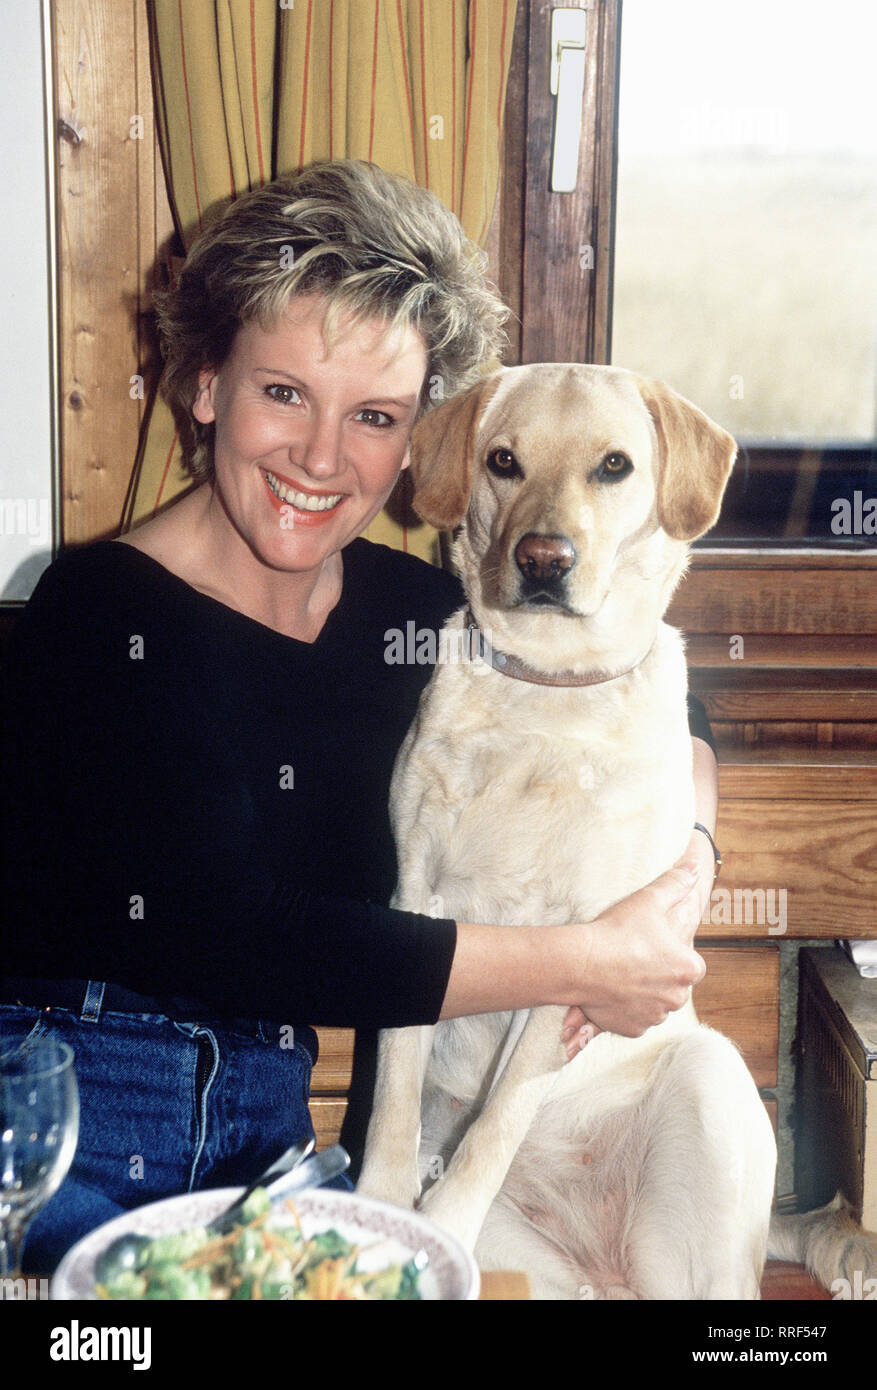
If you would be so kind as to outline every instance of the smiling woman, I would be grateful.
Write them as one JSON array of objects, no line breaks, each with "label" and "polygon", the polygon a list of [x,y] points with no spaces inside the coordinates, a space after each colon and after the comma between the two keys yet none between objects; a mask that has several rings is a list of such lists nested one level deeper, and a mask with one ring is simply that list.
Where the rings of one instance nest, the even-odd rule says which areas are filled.
[{"label": "smiling woman", "polygon": [[276,327],[266,331],[256,323],[243,324],[222,367],[201,370],[192,412],[198,424],[214,426],[212,480],[179,502],[176,507],[124,538],[200,590],[289,636],[313,641],[338,599],[341,585],[341,550],[361,532],[382,508],[408,460],[408,439],[418,408],[428,355],[420,333],[409,324],[390,329],[380,320],[343,319],[333,340],[327,341],[328,302],[322,294],[294,298]]},{"label": "smiling woman", "polygon": [[194,245],[175,290],[157,298],[166,361],[165,390],[178,415],[187,465],[195,480],[209,484],[125,538],[198,589],[289,635],[313,640],[341,593],[340,551],[380,512],[407,461],[407,440],[416,417],[431,395],[450,394],[473,379],[499,348],[505,309],[483,281],[484,259],[464,238],[458,222],[432,195],[356,160],[318,165],[239,199]]},{"label": "smiling woman", "polygon": [[[281,617],[277,601],[288,614],[334,606],[340,586],[340,550],[362,531],[383,506],[408,460],[407,445],[426,369],[427,350],[418,332],[409,325],[389,332],[380,321],[343,322],[331,352],[325,341],[326,300],[318,295],[294,300],[277,328],[268,332],[253,324],[242,326],[228,360],[219,371],[202,371],[193,412],[200,424],[215,424],[213,488],[181,508],[192,537],[189,582],[235,594],[237,606],[274,626]],[[268,598],[268,588],[278,589],[277,572],[285,574],[283,592]],[[202,583],[197,583],[197,565],[203,566]]]},{"label": "smiling woman", "polygon": [[[603,1025],[637,1034],[678,1005],[703,966],[690,945],[714,871],[704,836],[692,835],[690,874],[670,873],[630,901],[625,921],[514,930],[389,909],[397,868],[388,815],[389,777],[432,667],[425,662],[387,660],[387,631],[439,631],[463,598],[453,576],[361,537],[406,465],[414,421],[440,387],[447,396],[477,378],[498,352],[505,310],[483,279],[483,259],[434,196],[361,162],[343,161],[313,167],[243,197],[196,242],[176,286],[159,303],[169,393],[180,416],[194,489],[132,534],[63,555],[47,572],[13,634],[4,693],[4,944],[0,1036],[53,1029],[74,1047],[81,1100],[80,1145],[69,1177],[32,1227],[25,1258],[46,1273],[75,1238],[121,1209],[185,1190],[244,1182],[312,1128],[306,1100],[317,1041],[311,1026],[400,1027],[468,1013],[560,1002],[595,1013]],[[698,819],[713,826],[715,770],[702,718],[695,767],[704,767]],[[611,946],[635,928],[642,936],[632,954]]]}]

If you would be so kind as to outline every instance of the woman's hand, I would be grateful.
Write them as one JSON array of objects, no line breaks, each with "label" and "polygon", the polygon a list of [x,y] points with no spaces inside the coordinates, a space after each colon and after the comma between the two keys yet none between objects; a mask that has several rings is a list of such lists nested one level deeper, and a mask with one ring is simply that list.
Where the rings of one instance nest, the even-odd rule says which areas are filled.
[{"label": "woman's hand", "polygon": [[705,974],[705,963],[693,948],[693,941],[711,892],[714,878],[714,857],[707,837],[694,830],[685,852],[675,866],[653,882],[604,912],[584,929],[591,936],[583,973],[582,1004],[567,1011],[562,1036],[570,1060],[600,1031],[610,1031],[635,1038],[685,1004],[691,987]]}]

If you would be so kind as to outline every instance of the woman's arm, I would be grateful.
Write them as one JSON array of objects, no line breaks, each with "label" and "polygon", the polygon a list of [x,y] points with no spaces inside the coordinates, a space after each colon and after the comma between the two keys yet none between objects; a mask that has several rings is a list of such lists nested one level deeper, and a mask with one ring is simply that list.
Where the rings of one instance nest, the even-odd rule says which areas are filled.
[{"label": "woman's arm", "polygon": [[[713,749],[701,737],[692,737],[693,761],[693,775],[695,792],[695,820],[707,829],[711,836],[715,835],[718,801],[718,765]],[[699,905],[695,930],[709,901],[715,879],[715,856],[709,840],[701,831],[693,829],[685,854],[682,861],[697,872]]]},{"label": "woman's arm", "polygon": [[689,988],[704,975],[704,963],[690,946],[697,923],[698,880],[690,867],[677,866],[589,923],[555,927],[500,928],[460,923],[450,978],[441,1013],[442,1018],[545,1004],[569,1004],[575,1001],[594,1028],[636,1037],[683,1005]]}]

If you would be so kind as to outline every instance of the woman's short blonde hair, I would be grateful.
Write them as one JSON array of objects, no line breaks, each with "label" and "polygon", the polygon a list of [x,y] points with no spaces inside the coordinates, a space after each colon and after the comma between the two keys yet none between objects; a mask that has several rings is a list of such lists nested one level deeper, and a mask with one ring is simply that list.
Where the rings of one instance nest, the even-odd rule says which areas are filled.
[{"label": "woman's short blonde hair", "polygon": [[468,386],[502,350],[507,310],[485,277],[486,256],[466,238],[458,219],[431,192],[362,160],[319,162],[238,198],[193,244],[175,286],[154,296],[165,366],[163,389],[180,425],[184,463],[199,483],[213,477],[212,425],[202,425],[191,415],[201,370],[223,366],[241,326],[251,321],[270,331],[294,296],[320,292],[327,299],[327,337],[341,314],[384,318],[390,328],[407,323],[420,331],[429,359],[419,410]]}]

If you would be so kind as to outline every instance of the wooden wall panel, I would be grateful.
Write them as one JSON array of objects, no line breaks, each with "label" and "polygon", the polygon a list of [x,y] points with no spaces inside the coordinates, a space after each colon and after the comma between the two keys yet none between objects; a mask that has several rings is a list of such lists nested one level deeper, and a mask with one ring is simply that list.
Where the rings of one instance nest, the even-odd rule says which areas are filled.
[{"label": "wooden wall panel", "polygon": [[705,703],[712,718],[728,721],[763,720],[814,723],[838,721],[877,722],[877,670],[843,676],[837,672],[814,672],[798,669],[792,682],[788,669],[780,668],[764,672],[748,667],[734,670],[700,671],[692,673],[691,686]]},{"label": "wooden wall panel", "polygon": [[348,1107],[348,1095],[353,1081],[355,1032],[351,1029],[331,1028],[318,1028],[319,1056],[312,1075],[310,1108],[319,1150],[339,1142]]},{"label": "wooden wall panel", "polygon": [[785,556],[769,549],[756,554],[747,551],[730,560],[717,552],[699,551],[670,606],[667,620],[687,633],[716,634],[727,640],[733,635],[764,634],[783,636],[817,635],[859,638],[877,635],[877,553],[837,554],[811,551]]},{"label": "wooden wall panel", "polygon": [[717,837],[725,860],[700,936],[735,938],[869,938],[877,935],[877,763],[857,750],[846,764],[829,752],[821,764],[810,751],[784,762],[751,761],[720,765]]},{"label": "wooden wall panel", "polygon": [[319,1041],[319,1056],[312,1075],[312,1090],[319,1095],[345,1094],[352,1080],[352,1060],[354,1033],[352,1029],[328,1028],[319,1028],[317,1032]]},{"label": "wooden wall panel", "polygon": [[780,641],[776,634],[693,633],[689,631],[685,636],[689,667],[718,669],[727,672],[745,670],[802,668],[814,673],[818,670],[865,671],[877,668],[877,642],[863,641],[860,634],[783,634]]},{"label": "wooden wall panel", "polygon": [[776,1087],[778,1076],[779,1020],[778,1002],[779,980],[779,950],[773,945],[748,946],[737,944],[727,947],[697,942],[706,964],[708,973],[694,991],[693,1000],[700,1020],[724,1034],[737,1044],[759,1088]]},{"label": "wooden wall panel", "polygon": [[316,1096],[312,1095],[310,1099],[310,1109],[318,1150],[322,1150],[339,1142],[347,1110],[347,1101],[344,1096],[334,1097]]},{"label": "wooden wall panel", "polygon": [[148,301],[158,248],[173,233],[153,120],[146,0],[52,0],[59,258],[59,385],[61,404],[62,537],[66,546],[117,533],[157,357]]}]

